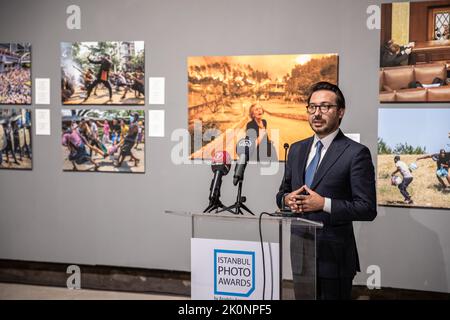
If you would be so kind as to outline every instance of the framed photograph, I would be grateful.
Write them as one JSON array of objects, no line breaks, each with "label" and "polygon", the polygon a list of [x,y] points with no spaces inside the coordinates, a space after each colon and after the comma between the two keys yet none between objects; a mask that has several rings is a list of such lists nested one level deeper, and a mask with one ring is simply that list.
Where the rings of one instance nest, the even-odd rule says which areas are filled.
[{"label": "framed photograph", "polygon": [[5,108],[0,108],[0,169],[7,169],[32,170],[32,160],[33,156],[32,149],[32,118],[30,109]]},{"label": "framed photograph", "polygon": [[227,56],[188,57],[188,119],[191,138],[191,159],[211,159],[217,151],[226,151],[236,160],[236,144],[240,139],[248,137],[253,141],[254,151],[250,158],[257,161],[285,161],[283,146],[311,136],[313,132],[309,125],[306,109],[308,91],[312,84],[321,81],[327,81],[337,84],[338,78],[338,54],[296,54],[290,55]]},{"label": "framed photograph", "polygon": [[450,157],[450,109],[379,109],[377,172],[377,197],[379,205],[436,208],[450,208],[450,177],[449,173]]},{"label": "framed photograph", "polygon": [[9,105],[31,105],[31,100],[32,83],[31,78],[31,43],[0,43],[0,104]]},{"label": "framed photograph", "polygon": [[63,170],[66,171],[140,173],[145,173],[145,115],[144,110],[123,110],[113,109],[109,110],[87,109],[62,109],[62,127],[61,144],[63,160]]},{"label": "framed photograph", "polygon": [[405,2],[385,3],[381,5],[381,22],[379,88],[379,101],[385,103],[418,102],[422,103],[439,102],[450,102],[450,0],[440,1]]},{"label": "framed photograph", "polygon": [[115,105],[145,105],[145,58],[143,41],[107,41],[105,42],[77,42],[73,43],[65,42],[61,43],[61,97],[63,105],[81,105],[85,104],[94,105],[108,104]]}]

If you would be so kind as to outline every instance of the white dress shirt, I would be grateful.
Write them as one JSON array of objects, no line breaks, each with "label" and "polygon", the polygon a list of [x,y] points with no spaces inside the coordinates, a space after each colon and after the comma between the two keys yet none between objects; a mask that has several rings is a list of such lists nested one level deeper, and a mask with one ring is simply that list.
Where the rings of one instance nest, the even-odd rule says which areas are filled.
[{"label": "white dress shirt", "polygon": [[[321,139],[316,135],[314,135],[314,138],[312,146],[310,152],[308,156],[306,167],[306,169],[314,157],[316,150],[318,140],[319,142],[320,140],[323,146],[321,152],[320,160],[318,166],[321,163],[325,155],[331,144],[339,132],[339,128],[333,132],[325,137]],[[332,199],[324,197],[325,201],[323,211],[328,212],[326,213],[331,213],[331,200]]]}]

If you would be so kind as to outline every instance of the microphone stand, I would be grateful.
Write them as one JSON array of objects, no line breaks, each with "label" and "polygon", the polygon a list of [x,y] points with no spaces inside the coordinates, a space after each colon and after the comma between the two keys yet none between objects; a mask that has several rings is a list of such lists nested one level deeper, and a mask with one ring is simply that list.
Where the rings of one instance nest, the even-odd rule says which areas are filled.
[{"label": "microphone stand", "polygon": [[243,215],[244,213],[242,209],[246,211],[252,215],[254,215],[254,213],[243,203],[246,201],[246,197],[242,195],[242,188],[243,180],[241,179],[238,184],[238,192],[236,202],[232,206],[226,207],[219,211],[217,212],[222,212],[226,211],[230,212],[234,214],[239,214]]},{"label": "microphone stand", "polygon": [[[288,162],[287,156],[287,152],[289,148],[289,144],[287,143],[285,143],[283,147],[284,147],[285,155],[284,171],[282,183],[283,188],[286,180],[286,174],[287,160]],[[292,213],[292,211],[284,209],[284,202],[281,209],[275,213],[270,214],[270,215],[275,216],[291,216],[295,215]]]},{"label": "microphone stand", "polygon": [[[211,185],[210,188],[211,194],[209,199],[210,201],[208,207],[202,212],[205,213],[210,213],[215,210],[217,214],[219,208],[224,208],[224,206],[220,200],[220,188],[217,193],[217,195],[214,191],[213,188],[215,184],[216,177],[213,177],[215,178],[211,181]],[[221,181],[222,177],[218,178],[221,185]]]},{"label": "microphone stand", "polygon": [[219,208],[224,208],[224,206],[220,200],[219,198],[215,198],[211,199],[209,204],[207,208],[202,212],[205,213],[210,213],[215,210],[216,210],[216,214],[217,213],[222,211],[218,211]]},{"label": "microphone stand", "polygon": [[289,146],[288,142],[287,144],[286,142],[283,146],[285,152],[285,156],[284,169],[283,182],[282,180],[283,185],[283,187],[286,179],[286,173],[287,161],[288,161],[287,157],[287,153]]},{"label": "microphone stand", "polygon": [[[253,215],[255,214],[243,203],[246,201],[246,197],[242,195],[242,187],[244,176],[244,172],[249,158],[250,152],[249,148],[252,144],[248,137],[247,137],[239,142],[238,141],[237,152],[239,155],[239,163],[236,164],[235,169],[235,173],[233,181],[234,185],[238,184],[238,191],[236,201],[233,205],[226,207],[219,211],[220,212],[227,211],[234,214],[239,214],[244,215],[244,210]],[[243,148],[241,153],[239,149]]]}]

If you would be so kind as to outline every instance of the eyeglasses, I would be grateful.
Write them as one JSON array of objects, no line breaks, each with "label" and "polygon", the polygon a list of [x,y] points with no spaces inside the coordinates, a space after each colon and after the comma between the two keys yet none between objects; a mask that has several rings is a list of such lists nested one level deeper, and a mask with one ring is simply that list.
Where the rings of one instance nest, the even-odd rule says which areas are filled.
[{"label": "eyeglasses", "polygon": [[309,114],[314,114],[318,108],[320,109],[321,113],[327,113],[331,107],[338,107],[337,105],[325,104],[318,105],[312,104],[310,104],[306,106],[306,109]]}]

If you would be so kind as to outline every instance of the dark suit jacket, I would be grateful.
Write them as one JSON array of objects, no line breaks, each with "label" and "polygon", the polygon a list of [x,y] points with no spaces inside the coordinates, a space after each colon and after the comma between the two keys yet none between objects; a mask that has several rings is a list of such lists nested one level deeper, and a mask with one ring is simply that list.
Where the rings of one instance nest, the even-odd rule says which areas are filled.
[{"label": "dark suit jacket", "polygon": [[[273,146],[267,135],[265,137],[257,147],[255,151],[258,151],[253,153],[253,156],[256,155],[256,159],[258,162],[262,160],[268,160],[277,161],[277,159],[271,159],[272,155],[276,155],[272,151]],[[255,144],[255,140],[259,137],[259,127],[255,120],[251,120],[253,121],[248,122],[246,126],[246,134],[249,139]],[[264,128],[267,128],[267,121],[263,118],[262,121]]]},{"label": "dark suit jacket", "polygon": [[[331,199],[331,213],[320,211],[303,214],[304,218],[321,222],[325,225],[317,234],[317,276],[327,278],[353,277],[360,268],[352,221],[371,221],[377,216],[376,203],[375,174],[370,152],[368,148],[346,137],[340,130],[323,158],[315,175],[311,188],[320,195]],[[287,162],[284,182],[281,186],[276,197],[277,203],[281,209],[283,194],[291,192],[303,186],[306,164],[313,140],[313,136],[302,141],[297,142],[291,146]]]}]

